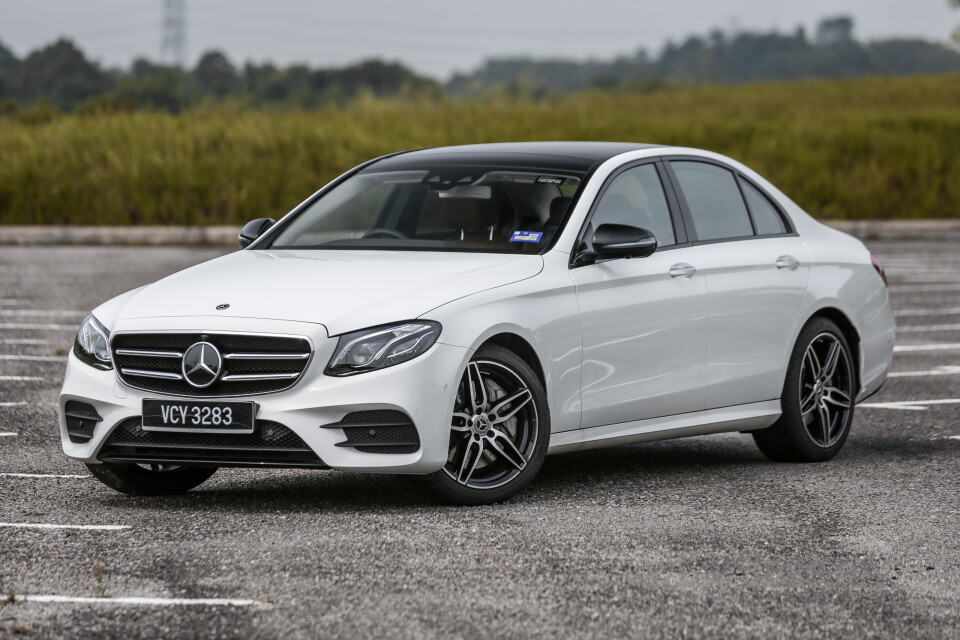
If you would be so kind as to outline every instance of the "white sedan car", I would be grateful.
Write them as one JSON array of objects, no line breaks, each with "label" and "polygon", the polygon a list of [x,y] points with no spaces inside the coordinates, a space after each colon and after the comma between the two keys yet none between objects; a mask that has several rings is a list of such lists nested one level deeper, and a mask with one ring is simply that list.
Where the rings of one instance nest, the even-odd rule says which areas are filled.
[{"label": "white sedan car", "polygon": [[826,461],[839,451],[849,434],[855,404],[879,390],[891,363],[895,326],[882,268],[858,240],[820,224],[757,173],[729,158],[697,149],[619,143],[551,142],[461,146],[400,153],[370,161],[335,179],[279,221],[256,219],[240,232],[241,250],[116,297],[95,309],[80,327],[58,402],[63,449],[107,485],[124,493],[149,494],[184,492],[208,479],[218,467],[291,467],[418,475],[445,501],[477,505],[503,500],[531,483],[548,453],[721,432],[750,432],[763,453],[777,461]]}]

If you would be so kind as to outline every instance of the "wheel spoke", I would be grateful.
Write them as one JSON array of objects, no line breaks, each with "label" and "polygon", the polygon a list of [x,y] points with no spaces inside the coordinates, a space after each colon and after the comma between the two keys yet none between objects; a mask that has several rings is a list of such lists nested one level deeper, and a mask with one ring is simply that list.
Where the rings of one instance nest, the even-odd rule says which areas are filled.
[{"label": "wheel spoke", "polygon": [[[451,425],[451,429],[455,431],[467,432],[471,430],[469,422],[470,418],[469,414],[461,412],[454,412],[452,416],[453,423]],[[456,420],[462,420],[464,424],[456,424]]]},{"label": "wheel spoke", "polygon": [[819,379],[821,374],[821,365],[818,357],[815,351],[812,343],[808,348],[805,356],[812,376],[814,380]]},{"label": "wheel spoke", "polygon": [[[524,388],[497,405],[491,412],[495,417],[492,421],[493,424],[499,424],[510,419],[528,403],[532,400],[532,395],[529,389]],[[509,406],[522,397],[522,401],[518,402],[512,406],[509,413],[501,416],[500,412],[505,406]]]},{"label": "wheel spoke", "polygon": [[471,438],[467,443],[457,479],[460,484],[466,485],[470,480],[482,456],[483,450],[483,441],[480,439]]},{"label": "wheel spoke", "polygon": [[816,398],[816,392],[812,389],[807,396],[801,400],[800,408],[801,410],[801,416],[806,416],[816,409],[817,405]]},{"label": "wheel spoke", "polygon": [[467,367],[468,383],[470,390],[471,403],[474,409],[481,409],[487,406],[488,401],[486,388],[483,381],[481,371],[477,362],[470,362]]},{"label": "wheel spoke", "polygon": [[829,409],[825,402],[821,401],[818,406],[821,425],[821,430],[823,437],[823,446],[829,446],[832,421]]},{"label": "wheel spoke", "polygon": [[526,460],[507,434],[502,431],[494,429],[490,433],[489,438],[494,445],[488,449],[498,454],[519,470],[522,470],[526,465]]},{"label": "wheel spoke", "polygon": [[824,401],[832,404],[842,409],[849,409],[852,404],[850,396],[836,387],[825,387],[824,390],[825,394]]},{"label": "wheel spoke", "polygon": [[834,376],[841,353],[840,343],[835,341],[831,345],[829,349],[823,366],[822,377],[825,380],[830,380]]}]

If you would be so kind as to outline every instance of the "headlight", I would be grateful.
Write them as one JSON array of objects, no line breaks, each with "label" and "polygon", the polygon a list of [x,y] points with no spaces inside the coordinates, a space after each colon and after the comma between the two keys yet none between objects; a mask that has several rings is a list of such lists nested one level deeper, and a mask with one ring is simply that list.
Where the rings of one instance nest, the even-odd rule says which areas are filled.
[{"label": "headlight", "polygon": [[89,315],[83,321],[80,326],[74,347],[74,352],[78,359],[93,367],[106,370],[112,368],[112,361],[109,346],[109,332],[93,315]]},{"label": "headlight", "polygon": [[413,359],[427,351],[437,340],[441,331],[441,324],[430,321],[415,321],[401,324],[377,327],[341,335],[336,350],[325,371],[326,375],[345,376],[386,368]]}]

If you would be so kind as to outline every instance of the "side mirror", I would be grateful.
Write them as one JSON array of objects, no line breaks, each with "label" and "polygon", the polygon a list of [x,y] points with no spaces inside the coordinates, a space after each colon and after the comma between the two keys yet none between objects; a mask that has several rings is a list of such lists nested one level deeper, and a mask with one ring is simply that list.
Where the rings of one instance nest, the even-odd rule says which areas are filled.
[{"label": "side mirror", "polygon": [[243,250],[255,241],[259,237],[275,224],[275,220],[268,218],[260,218],[247,222],[242,228],[238,237],[238,243]]},{"label": "side mirror", "polygon": [[599,258],[637,257],[641,258],[650,256],[657,248],[657,240],[651,232],[645,229],[626,225],[614,224],[602,224],[596,230],[592,240],[593,248]]}]

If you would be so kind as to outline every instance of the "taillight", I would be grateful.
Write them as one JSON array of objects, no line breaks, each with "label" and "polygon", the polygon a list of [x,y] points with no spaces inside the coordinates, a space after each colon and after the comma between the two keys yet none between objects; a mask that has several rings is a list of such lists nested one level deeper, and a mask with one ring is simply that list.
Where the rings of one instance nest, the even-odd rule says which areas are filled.
[{"label": "taillight", "polygon": [[882,279],[885,285],[888,285],[887,277],[883,268],[881,264],[875,257],[871,255],[871,261],[873,266],[878,273]]}]

